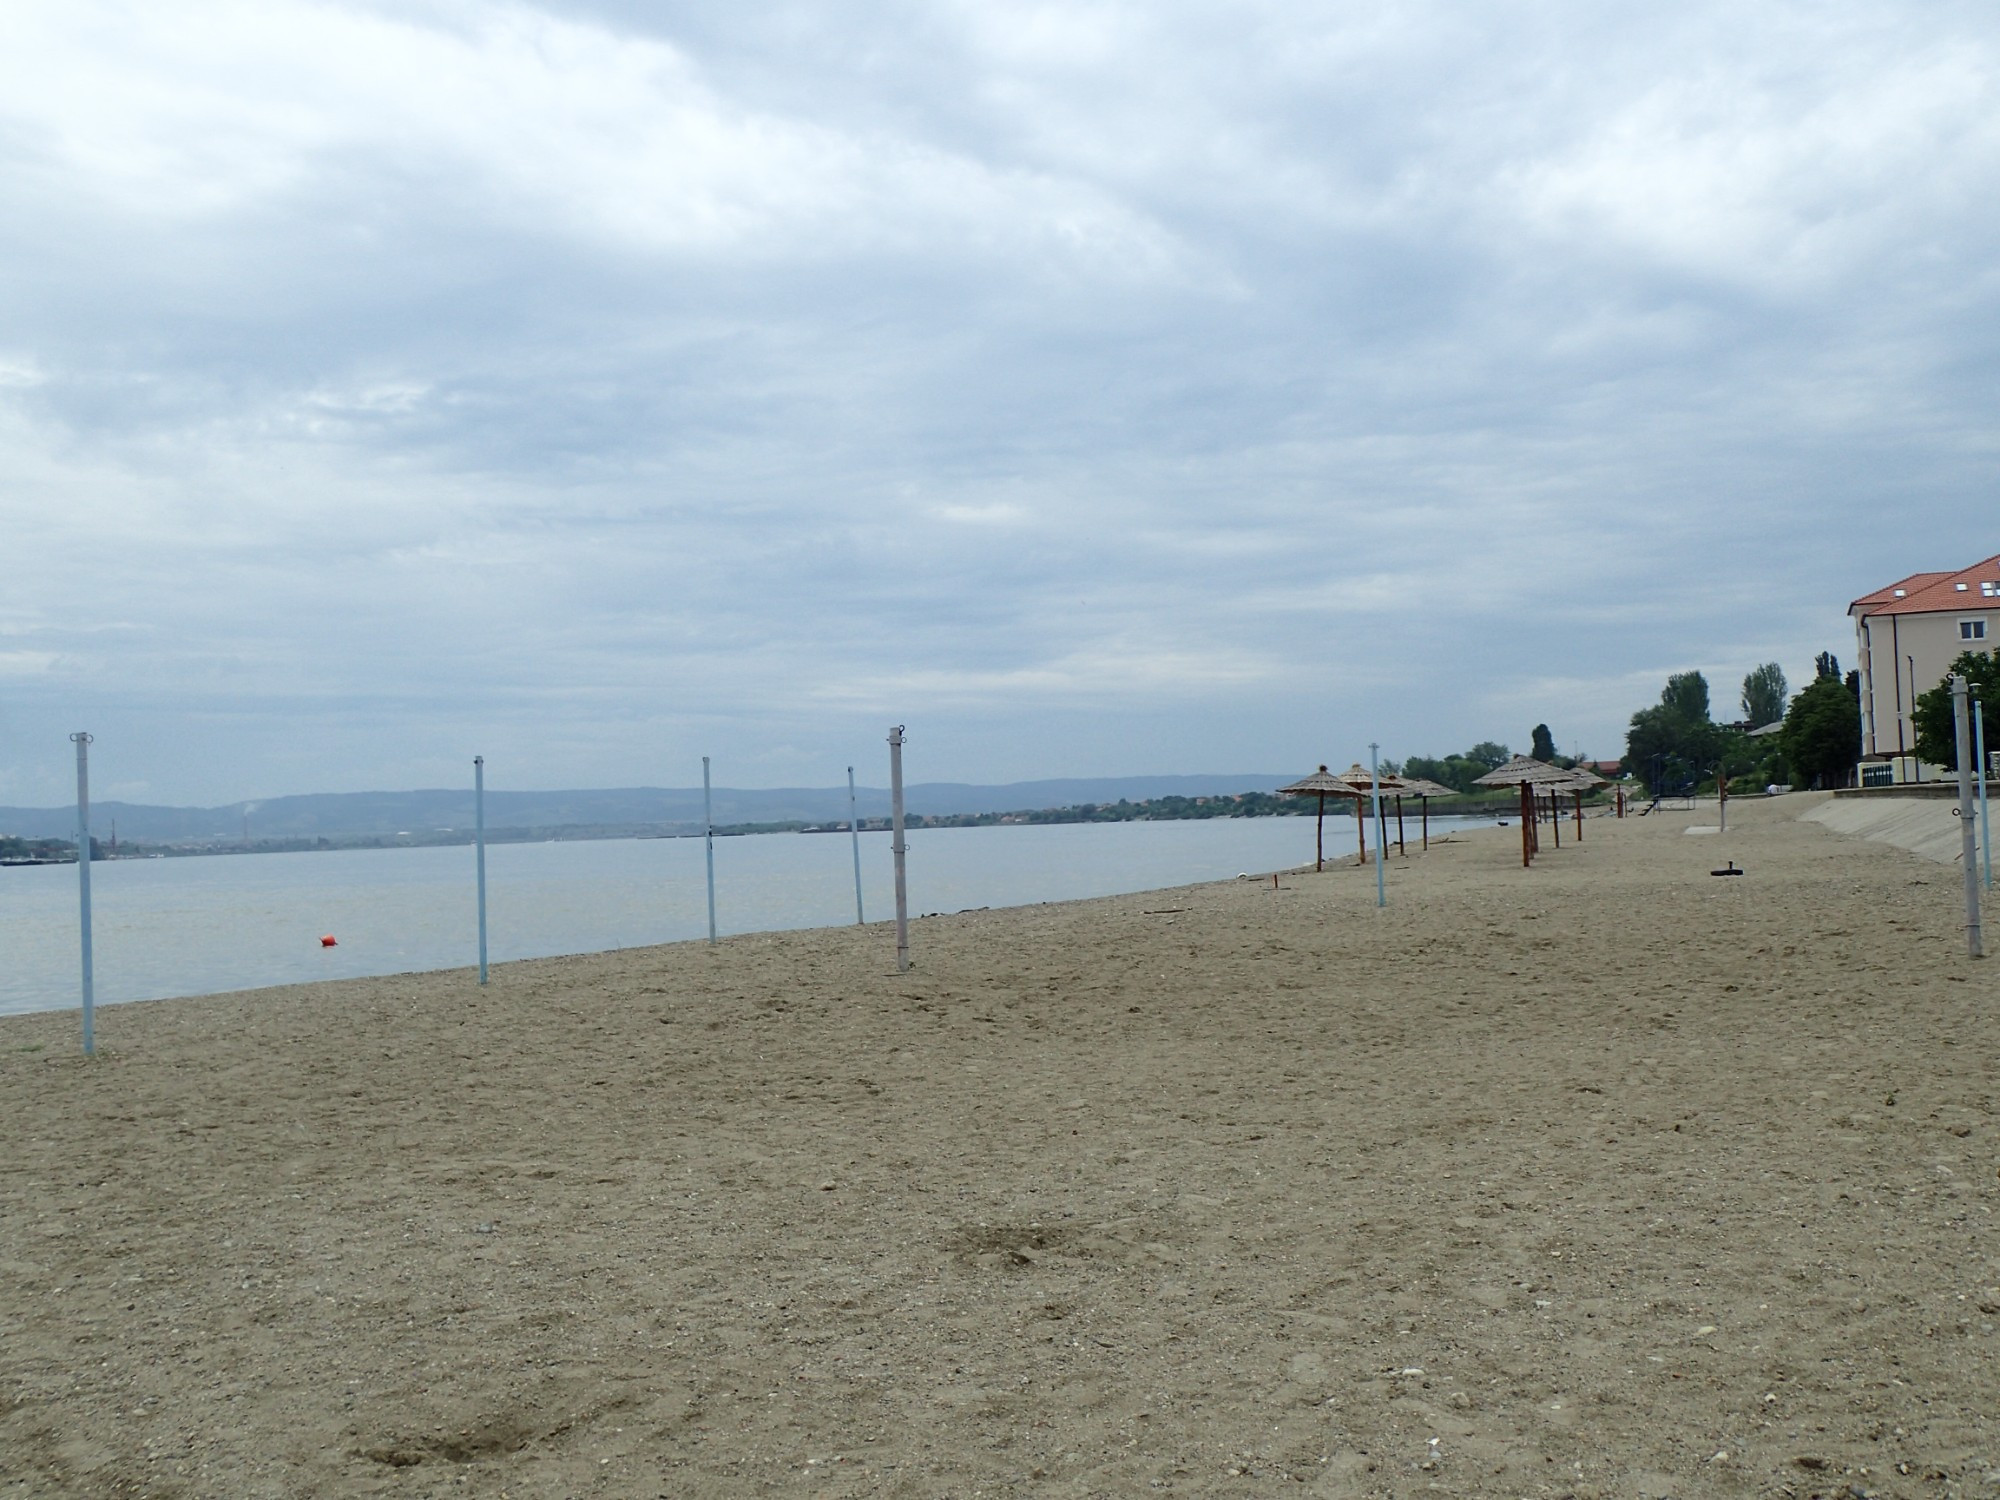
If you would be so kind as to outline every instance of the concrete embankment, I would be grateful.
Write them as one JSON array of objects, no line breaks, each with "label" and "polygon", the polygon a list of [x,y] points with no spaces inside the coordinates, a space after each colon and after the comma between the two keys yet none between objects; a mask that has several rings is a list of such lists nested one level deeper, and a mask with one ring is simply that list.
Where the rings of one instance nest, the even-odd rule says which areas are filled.
[{"label": "concrete embankment", "polygon": [[1879,797],[1857,798],[1833,797],[1802,814],[1802,820],[1815,821],[1839,833],[1887,843],[1943,864],[1954,864],[1960,859],[1962,846],[1956,802],[1936,797]]}]

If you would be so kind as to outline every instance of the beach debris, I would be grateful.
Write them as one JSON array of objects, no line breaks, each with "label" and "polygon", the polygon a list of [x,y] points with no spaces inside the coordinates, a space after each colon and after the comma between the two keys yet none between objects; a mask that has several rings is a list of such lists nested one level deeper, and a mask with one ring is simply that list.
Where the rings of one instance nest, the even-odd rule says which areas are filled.
[{"label": "beach debris", "polygon": [[329,933],[321,936],[320,940],[320,945],[324,948],[329,948],[337,946],[337,940],[335,936]]},{"label": "beach debris", "polygon": [[1709,873],[1713,876],[1740,876],[1746,872],[1734,866],[1733,859],[1727,862],[1726,868],[1718,869],[1712,869]]}]

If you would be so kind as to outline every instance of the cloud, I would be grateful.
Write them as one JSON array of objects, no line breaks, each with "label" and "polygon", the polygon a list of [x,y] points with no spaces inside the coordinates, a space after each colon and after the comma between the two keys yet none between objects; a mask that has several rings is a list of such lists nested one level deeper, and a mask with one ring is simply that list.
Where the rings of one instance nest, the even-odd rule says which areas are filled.
[{"label": "cloud", "polygon": [[952,778],[1294,765],[1524,737],[1534,721],[1612,748],[1656,663],[1711,664],[1719,681],[1775,655],[1802,681],[1813,650],[1843,645],[1845,601],[1890,575],[1980,555],[1989,474],[2000,129],[1988,117],[2000,27],[1970,4],[1556,13],[1537,6],[906,5],[667,9],[629,4],[207,3],[155,10],[35,2],[10,12],[0,86],[0,529],[11,545],[0,632],[8,784],[60,783],[60,735],[88,717],[163,797],[202,801],[453,776],[475,740],[526,783],[658,781],[711,747],[796,782],[906,719],[959,757]]}]

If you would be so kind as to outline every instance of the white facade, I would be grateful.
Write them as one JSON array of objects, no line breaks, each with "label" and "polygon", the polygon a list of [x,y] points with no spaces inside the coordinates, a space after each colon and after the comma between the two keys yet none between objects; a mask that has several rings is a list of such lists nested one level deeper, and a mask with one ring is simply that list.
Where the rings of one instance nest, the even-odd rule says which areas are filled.
[{"label": "white facade", "polygon": [[2000,556],[1959,572],[1918,574],[1854,601],[1849,610],[1856,627],[1862,725],[1862,784],[1939,779],[1944,771],[1917,761],[1912,715],[1916,696],[1937,686],[1945,678],[1951,662],[1966,651],[1990,652],[2000,647]]}]

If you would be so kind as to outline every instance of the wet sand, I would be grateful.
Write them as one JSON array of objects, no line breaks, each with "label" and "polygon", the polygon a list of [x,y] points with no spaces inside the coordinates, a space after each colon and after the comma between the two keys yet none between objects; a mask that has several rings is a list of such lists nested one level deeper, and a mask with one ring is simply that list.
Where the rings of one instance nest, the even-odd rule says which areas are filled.
[{"label": "wet sand", "polygon": [[914,973],[897,976],[887,927],[742,938],[499,967],[483,992],[464,970],[124,1006],[99,1013],[100,1058],[78,1059],[74,1014],[0,1018],[0,1496],[1182,1495],[1739,1496],[2000,1494],[1999,967],[1964,958],[1956,871],[1796,819],[1812,798],[1734,802],[1728,835],[1685,836],[1714,812],[1597,820],[1523,872],[1512,829],[1473,834],[1391,864],[1387,910],[1360,868],[917,922]]}]

